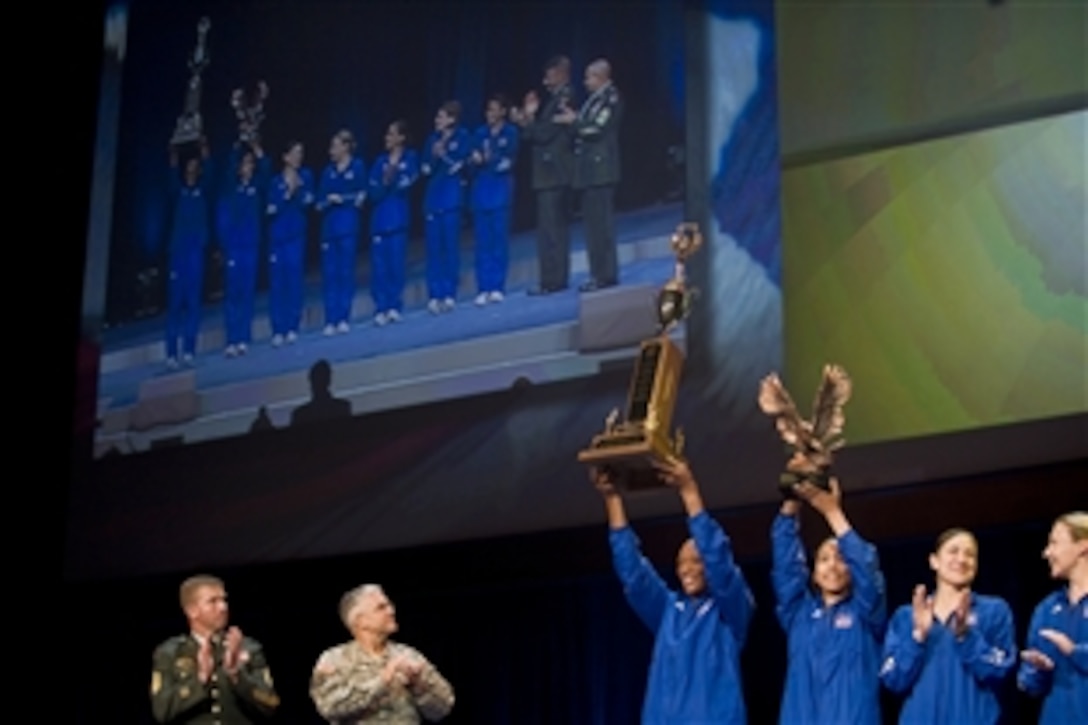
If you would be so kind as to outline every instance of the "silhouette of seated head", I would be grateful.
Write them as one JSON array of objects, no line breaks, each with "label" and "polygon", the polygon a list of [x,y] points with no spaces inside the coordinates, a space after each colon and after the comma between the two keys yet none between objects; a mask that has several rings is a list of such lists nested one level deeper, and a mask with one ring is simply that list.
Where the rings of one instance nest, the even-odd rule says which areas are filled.
[{"label": "silhouette of seated head", "polygon": [[314,363],[311,367],[309,373],[309,380],[312,393],[315,396],[322,394],[327,394],[331,385],[331,379],[332,373],[331,366],[327,360],[321,359]]}]

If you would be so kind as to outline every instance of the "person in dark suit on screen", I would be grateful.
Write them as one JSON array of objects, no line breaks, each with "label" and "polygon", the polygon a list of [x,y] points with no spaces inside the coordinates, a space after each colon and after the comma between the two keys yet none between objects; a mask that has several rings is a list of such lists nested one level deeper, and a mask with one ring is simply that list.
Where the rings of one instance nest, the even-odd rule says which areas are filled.
[{"label": "person in dark suit on screen", "polygon": [[555,119],[572,107],[573,93],[570,83],[570,60],[564,56],[556,56],[546,64],[543,82],[549,96],[543,103],[535,91],[527,93],[522,109],[511,109],[511,118],[521,127],[523,140],[530,146],[532,155],[532,185],[537,197],[538,251],[539,275],[538,286],[530,290],[530,294],[549,294],[566,289],[569,285],[570,251],[569,211],[573,163],[569,124],[557,123]]},{"label": "person in dark suit on screen", "polygon": [[325,359],[317,361],[311,368],[309,374],[309,380],[311,388],[311,400],[295,409],[291,414],[290,427],[295,427],[299,425],[306,425],[313,422],[347,418],[351,416],[351,406],[350,401],[334,397],[330,391],[332,374],[331,366]]}]

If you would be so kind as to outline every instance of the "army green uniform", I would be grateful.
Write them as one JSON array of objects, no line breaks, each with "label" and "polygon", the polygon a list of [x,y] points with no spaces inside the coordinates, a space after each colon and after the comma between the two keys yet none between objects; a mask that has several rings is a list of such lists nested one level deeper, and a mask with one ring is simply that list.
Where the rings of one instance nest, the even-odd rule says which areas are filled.
[{"label": "army green uniform", "polygon": [[157,647],[154,653],[150,692],[153,715],[158,723],[167,723],[240,725],[261,722],[269,718],[280,704],[260,643],[247,637],[242,642],[242,662],[234,679],[222,667],[223,653],[222,643],[212,648],[217,665],[207,683],[201,683],[198,676],[198,655],[200,644],[194,636],[184,635],[170,638]]},{"label": "army green uniform", "polygon": [[610,82],[590,96],[582,106],[574,125],[574,164],[573,185],[582,195],[582,208],[586,231],[586,244],[590,270],[588,289],[610,286],[618,282],[617,250],[613,208],[615,187],[621,178],[618,133],[622,112],[620,93]]},{"label": "army green uniform", "polygon": [[559,114],[562,107],[573,104],[571,87],[567,85],[556,90],[539,109],[533,121],[524,126],[522,138],[530,144],[532,155],[532,185],[537,198],[539,290],[546,293],[563,289],[569,285],[570,247],[569,210],[572,169],[572,154],[569,129],[566,125],[553,122],[553,117]]}]

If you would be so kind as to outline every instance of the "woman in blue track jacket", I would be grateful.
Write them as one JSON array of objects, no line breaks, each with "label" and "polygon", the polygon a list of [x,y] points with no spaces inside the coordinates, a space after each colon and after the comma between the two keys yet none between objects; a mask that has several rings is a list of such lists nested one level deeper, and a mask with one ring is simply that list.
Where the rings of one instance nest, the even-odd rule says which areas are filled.
[{"label": "woman in blue track jacket", "polygon": [[906,696],[900,715],[899,723],[996,723],[1001,716],[1000,693],[1016,664],[1013,616],[1009,605],[1001,598],[973,593],[971,588],[977,572],[979,547],[974,536],[964,529],[951,529],[940,535],[929,562],[936,575],[936,589],[929,596],[924,585],[915,586],[911,604],[901,606],[893,615],[884,644],[884,659],[880,672],[882,683],[892,691]]},{"label": "woman in blue track jacket", "polygon": [[1040,714],[1041,725],[1064,723],[1088,723],[1088,512],[1072,512],[1059,517],[1053,524],[1043,556],[1048,562],[1052,578],[1067,581],[1066,585],[1053,592],[1035,608],[1027,633],[1027,648],[1022,654],[1017,680],[1021,690],[1033,696],[1044,698]]},{"label": "woman in blue track jacket", "polygon": [[843,512],[838,481],[832,477],[828,491],[807,483],[795,486],[795,493],[823,516],[834,535],[824,540],[817,549],[811,576],[799,532],[800,499],[786,499],[772,525],[772,581],[777,603],[775,612],[788,640],[788,666],[779,719],[782,724],[880,723],[879,673],[882,640],[887,618],[885,583],[876,549],[857,534]]},{"label": "woman in blue track jacket", "polygon": [[659,467],[663,482],[678,492],[686,510],[690,537],[680,548],[675,564],[681,591],[671,590],[640,551],[638,540],[628,523],[623,502],[608,471],[592,471],[592,478],[605,501],[614,566],[630,606],[655,636],[642,711],[642,724],[714,723],[720,725],[746,723],[739,659],[754,609],[754,600],[740,569],[734,562],[728,537],[703,506],[699,488],[686,463],[675,459]]}]

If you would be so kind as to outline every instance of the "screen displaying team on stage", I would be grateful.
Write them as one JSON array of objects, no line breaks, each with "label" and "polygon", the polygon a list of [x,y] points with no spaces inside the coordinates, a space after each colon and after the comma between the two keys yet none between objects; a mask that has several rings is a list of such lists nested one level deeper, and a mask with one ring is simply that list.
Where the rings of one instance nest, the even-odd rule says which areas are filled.
[{"label": "screen displaying team on stage", "polygon": [[[140,452],[164,441],[194,442],[292,424],[297,407],[324,397],[344,400],[322,410],[356,415],[504,389],[521,380],[544,383],[589,375],[636,344],[652,313],[643,288],[665,282],[673,271],[668,237],[683,219],[683,23],[681,9],[662,1],[625,14],[605,1],[516,12],[485,2],[417,10],[339,4],[217,5],[132,2],[121,6],[120,51],[107,67],[100,115],[98,176],[114,192],[107,209],[92,209],[89,269],[103,268],[99,279],[89,278],[84,312],[99,352],[96,454]],[[577,340],[578,321],[596,307],[637,318],[636,330],[590,350]],[[646,40],[635,49],[621,39],[633,34]],[[574,40],[567,31],[575,20],[584,31]]]}]

